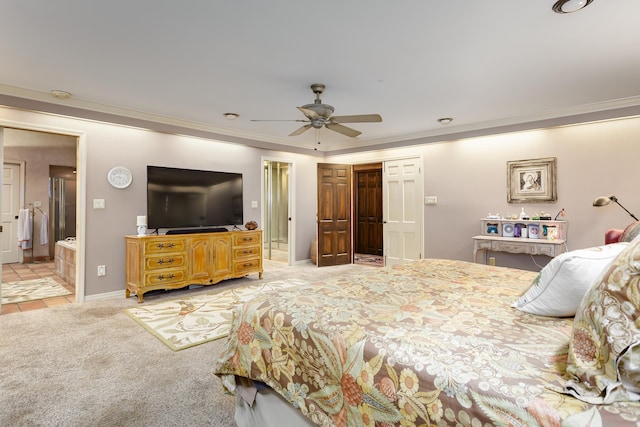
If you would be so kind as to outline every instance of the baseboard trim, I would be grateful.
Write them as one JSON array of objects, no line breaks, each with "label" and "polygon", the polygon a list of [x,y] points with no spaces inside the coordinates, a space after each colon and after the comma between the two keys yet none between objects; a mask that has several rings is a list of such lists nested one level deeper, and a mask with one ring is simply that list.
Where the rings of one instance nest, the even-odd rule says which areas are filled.
[{"label": "baseboard trim", "polygon": [[101,300],[107,299],[118,298],[118,297],[123,298],[125,297],[124,292],[126,291],[122,290],[118,290],[120,291],[116,291],[98,294],[92,295],[85,295],[84,301],[88,301]]}]

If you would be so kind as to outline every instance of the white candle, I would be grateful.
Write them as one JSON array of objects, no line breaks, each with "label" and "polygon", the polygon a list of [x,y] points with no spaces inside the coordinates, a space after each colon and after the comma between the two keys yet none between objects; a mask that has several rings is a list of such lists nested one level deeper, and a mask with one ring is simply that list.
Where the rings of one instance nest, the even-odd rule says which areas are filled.
[{"label": "white candle", "polygon": [[138,215],[137,218],[137,226],[146,226],[147,224],[147,219],[146,215]]}]

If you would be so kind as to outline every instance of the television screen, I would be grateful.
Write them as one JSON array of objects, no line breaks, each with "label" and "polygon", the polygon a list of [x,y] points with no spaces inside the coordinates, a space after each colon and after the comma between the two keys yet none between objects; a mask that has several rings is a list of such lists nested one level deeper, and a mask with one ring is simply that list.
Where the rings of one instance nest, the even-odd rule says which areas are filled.
[{"label": "television screen", "polygon": [[243,187],[242,174],[234,173],[173,168],[154,166],[147,166],[147,220],[149,229],[170,228],[184,228],[235,225],[243,224]]}]

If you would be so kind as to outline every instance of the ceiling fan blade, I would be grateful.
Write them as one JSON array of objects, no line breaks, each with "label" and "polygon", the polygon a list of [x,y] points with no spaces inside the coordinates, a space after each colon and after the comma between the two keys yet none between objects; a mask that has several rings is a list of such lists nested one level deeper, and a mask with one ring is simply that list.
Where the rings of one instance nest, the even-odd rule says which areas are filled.
[{"label": "ceiling fan blade", "polygon": [[382,122],[382,117],[378,114],[368,114],[366,115],[359,115],[337,116],[333,116],[330,120],[335,123],[349,123],[372,122]]},{"label": "ceiling fan blade", "polygon": [[295,107],[300,111],[307,117],[311,120],[323,118],[313,110],[307,108],[301,107]]},{"label": "ceiling fan blade", "polygon": [[285,119],[281,120],[275,119],[277,120],[271,120],[267,119],[263,120],[258,119],[258,120],[253,119],[249,121],[256,122],[280,122],[278,121],[285,122],[308,122],[308,120],[296,119],[291,120],[287,120]]},{"label": "ceiling fan blade", "polygon": [[324,126],[331,130],[342,134],[349,137],[355,137],[360,136],[361,132],[351,128],[335,123],[328,123]]},{"label": "ceiling fan blade", "polygon": [[307,130],[312,127],[310,123],[299,128],[290,134],[288,135],[291,136],[296,136],[301,134]]}]

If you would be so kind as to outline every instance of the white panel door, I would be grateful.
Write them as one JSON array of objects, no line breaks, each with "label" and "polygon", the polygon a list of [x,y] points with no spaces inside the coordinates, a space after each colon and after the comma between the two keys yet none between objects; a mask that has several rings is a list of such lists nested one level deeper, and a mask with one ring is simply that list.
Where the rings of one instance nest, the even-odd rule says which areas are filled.
[{"label": "white panel door", "polygon": [[19,212],[20,190],[20,168],[19,164],[11,163],[3,163],[2,191],[2,199],[0,208],[2,213],[2,263],[15,263],[19,261],[19,249],[17,243],[17,226],[18,222],[17,217]]},{"label": "white panel door", "polygon": [[422,234],[422,217],[423,180],[420,163],[420,158],[410,158],[406,159],[388,161],[384,163],[383,172],[383,205],[384,211],[383,224],[385,265],[390,265],[402,263],[422,258],[423,239]]}]

